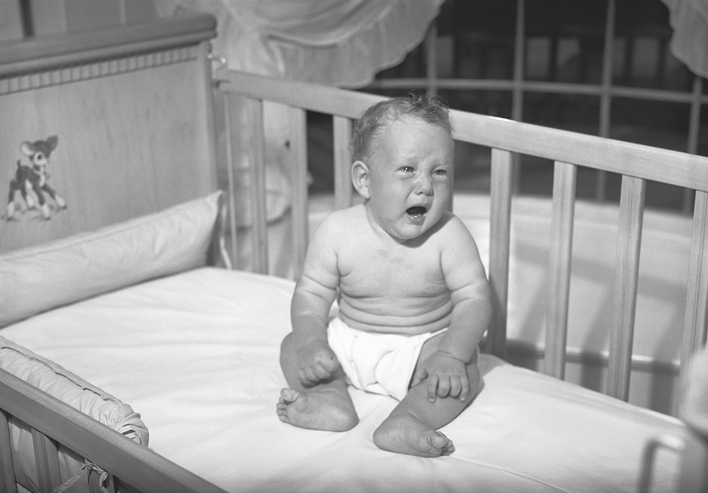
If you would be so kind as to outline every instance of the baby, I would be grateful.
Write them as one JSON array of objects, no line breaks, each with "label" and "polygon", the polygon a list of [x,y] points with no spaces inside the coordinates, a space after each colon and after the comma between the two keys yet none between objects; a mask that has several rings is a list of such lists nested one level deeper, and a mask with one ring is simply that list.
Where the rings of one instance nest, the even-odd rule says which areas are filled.
[{"label": "baby", "polygon": [[[440,99],[414,96],[383,101],[368,109],[354,127],[352,181],[365,203],[330,214],[315,232],[308,249],[303,274],[296,287],[291,306],[292,332],[284,339],[281,350],[281,366],[290,388],[283,389],[276,409],[280,420],[302,428],[337,431],[350,430],[359,420],[347,389],[348,384],[367,391],[390,395],[401,401],[373,434],[375,445],[387,451],[430,457],[452,454],[454,443],[437,430],[458,416],[479,391],[483,383],[477,366],[477,347],[489,323],[491,311],[490,290],[475,242],[461,220],[448,211],[451,201],[454,145],[447,107]],[[330,309],[336,298],[338,302],[338,316],[330,321]]]}]

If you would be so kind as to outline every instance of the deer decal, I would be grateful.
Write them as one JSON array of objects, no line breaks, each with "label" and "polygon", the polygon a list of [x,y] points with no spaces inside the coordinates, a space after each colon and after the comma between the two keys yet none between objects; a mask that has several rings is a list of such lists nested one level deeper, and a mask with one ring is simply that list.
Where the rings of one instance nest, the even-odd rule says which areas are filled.
[{"label": "deer decal", "polygon": [[10,183],[8,203],[6,213],[6,220],[12,220],[16,210],[37,209],[41,212],[42,218],[47,220],[51,218],[51,209],[47,200],[47,196],[53,200],[58,211],[67,207],[66,202],[49,184],[50,175],[47,171],[47,167],[50,161],[50,156],[58,144],[58,136],[51,136],[44,140],[38,140],[34,142],[24,141],[20,146],[20,150],[29,159],[29,164],[24,164],[18,159],[14,178]]}]

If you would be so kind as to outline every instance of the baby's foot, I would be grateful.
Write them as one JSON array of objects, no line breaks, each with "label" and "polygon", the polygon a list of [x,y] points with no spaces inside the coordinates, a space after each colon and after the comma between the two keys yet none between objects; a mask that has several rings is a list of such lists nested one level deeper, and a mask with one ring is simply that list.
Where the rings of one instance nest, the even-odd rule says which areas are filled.
[{"label": "baby's foot", "polygon": [[419,421],[412,415],[406,412],[401,412],[389,416],[374,433],[374,442],[379,448],[393,452],[426,457],[434,457],[451,455],[455,450],[453,442],[441,433]]},{"label": "baby's foot", "polygon": [[292,425],[304,428],[328,431],[345,431],[354,427],[358,422],[358,417],[350,402],[333,390],[302,391],[286,388],[281,390],[281,396],[277,406],[277,413],[280,420]]}]

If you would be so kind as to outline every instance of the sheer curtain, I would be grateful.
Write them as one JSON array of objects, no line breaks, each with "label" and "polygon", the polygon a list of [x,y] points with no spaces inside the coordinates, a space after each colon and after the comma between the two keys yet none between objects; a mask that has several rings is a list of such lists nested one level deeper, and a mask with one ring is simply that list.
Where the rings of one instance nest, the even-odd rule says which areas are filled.
[{"label": "sheer curtain", "polygon": [[[218,36],[213,42],[213,55],[225,58],[227,66],[232,69],[291,80],[351,88],[361,87],[369,83],[380,70],[397,64],[424,39],[428,26],[437,15],[444,0],[155,0],[156,13],[161,17],[175,16],[187,10],[212,13],[218,20]],[[293,271],[289,255],[290,222],[288,213],[290,204],[289,151],[290,130],[285,106],[266,102],[264,110],[267,211],[269,222],[269,273],[284,277],[292,277]],[[249,102],[235,99],[229,102],[233,133],[228,137],[217,119],[220,161],[225,163],[224,152],[227,137],[233,143],[236,180],[237,223],[239,227],[238,259],[234,259],[241,268],[249,268],[252,249],[248,236],[250,169],[253,165],[252,156],[244,150],[252,132],[252,107]]]},{"label": "sheer curtain", "polygon": [[423,40],[428,26],[438,13],[441,0],[156,0],[158,16],[172,16],[181,10],[210,12],[217,17],[220,32],[214,43],[215,54],[225,57],[230,68],[293,80],[345,87],[360,87],[366,85],[380,69],[398,64],[408,52]]},{"label": "sheer curtain", "polygon": [[671,50],[676,57],[686,64],[689,69],[696,74],[708,78],[708,0],[662,0],[670,10],[670,21],[673,31],[671,43]]}]

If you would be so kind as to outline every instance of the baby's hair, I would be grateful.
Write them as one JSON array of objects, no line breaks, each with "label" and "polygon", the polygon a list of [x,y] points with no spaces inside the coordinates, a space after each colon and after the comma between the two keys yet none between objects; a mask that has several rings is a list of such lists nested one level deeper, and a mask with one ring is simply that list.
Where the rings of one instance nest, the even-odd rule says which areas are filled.
[{"label": "baby's hair", "polygon": [[442,127],[452,134],[452,126],[450,121],[448,105],[442,98],[435,96],[430,97],[417,92],[413,92],[407,96],[391,98],[375,104],[368,108],[354,124],[352,143],[352,156],[354,160],[364,160],[370,150],[370,146],[379,131],[386,126],[405,117],[409,117]]}]

